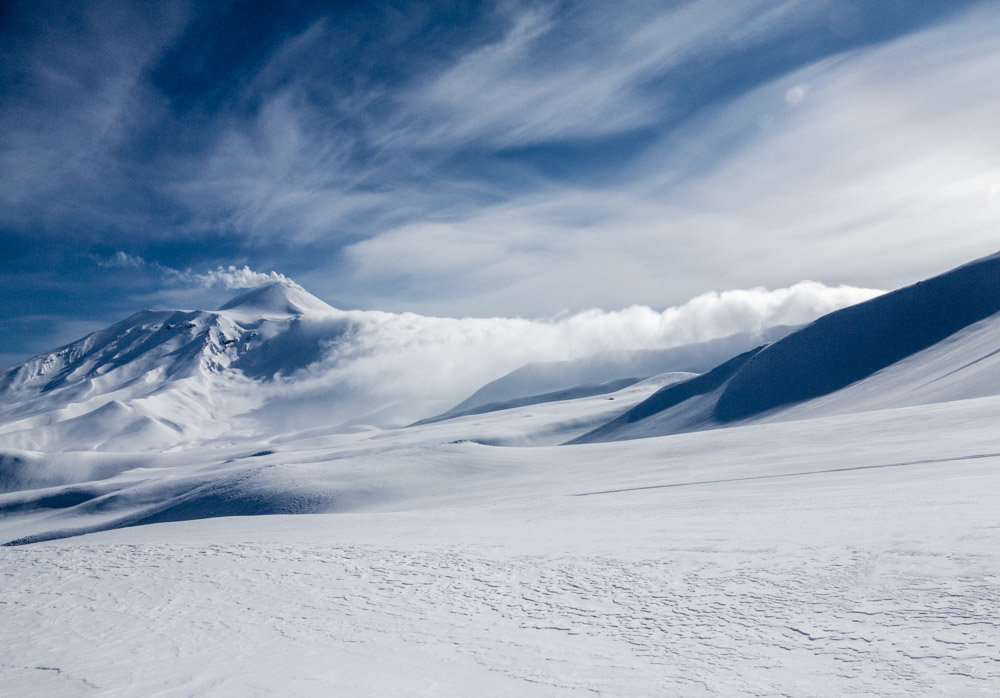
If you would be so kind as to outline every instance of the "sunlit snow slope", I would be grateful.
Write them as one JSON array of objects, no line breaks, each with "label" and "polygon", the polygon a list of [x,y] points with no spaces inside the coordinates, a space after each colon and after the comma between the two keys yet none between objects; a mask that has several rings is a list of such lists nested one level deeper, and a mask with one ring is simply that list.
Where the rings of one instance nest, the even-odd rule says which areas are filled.
[{"label": "sunlit snow slope", "polygon": [[294,372],[319,358],[324,343],[342,329],[329,322],[320,335],[308,329],[310,319],[330,318],[335,310],[292,283],[278,282],[243,293],[217,311],[144,311],[46,355],[39,356],[0,375],[0,447],[45,451],[74,449],[127,450],[157,449],[229,434],[242,437],[252,432],[253,424],[239,418],[263,402],[266,395],[259,381]]}]

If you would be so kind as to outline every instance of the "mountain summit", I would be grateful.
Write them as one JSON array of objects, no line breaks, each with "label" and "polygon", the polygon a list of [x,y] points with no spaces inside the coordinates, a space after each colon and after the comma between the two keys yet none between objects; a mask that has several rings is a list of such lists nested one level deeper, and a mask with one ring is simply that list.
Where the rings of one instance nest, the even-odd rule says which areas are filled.
[{"label": "mountain summit", "polygon": [[237,314],[259,317],[273,315],[291,315],[328,314],[333,312],[333,308],[311,294],[300,286],[290,281],[276,281],[244,291],[220,307],[219,311],[230,315]]}]

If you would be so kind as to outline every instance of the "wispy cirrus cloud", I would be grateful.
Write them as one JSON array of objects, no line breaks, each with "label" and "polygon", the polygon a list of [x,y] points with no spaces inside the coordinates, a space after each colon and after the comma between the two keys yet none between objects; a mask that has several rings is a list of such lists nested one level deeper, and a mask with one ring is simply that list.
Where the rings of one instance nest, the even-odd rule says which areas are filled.
[{"label": "wispy cirrus cloud", "polygon": [[179,2],[162,2],[138,12],[122,3],[90,3],[74,4],[42,2],[15,4],[8,10],[8,23],[2,39],[10,51],[5,53],[0,88],[10,97],[0,102],[0,118],[6,124],[0,137],[0,168],[9,175],[0,179],[0,222],[9,227],[29,226],[37,231],[62,229],[78,234],[90,224],[142,225],[145,217],[131,208],[139,197],[130,202],[123,194],[129,172],[123,171],[122,151],[130,148],[134,137],[156,119],[162,103],[151,90],[143,73],[185,26],[186,6]]},{"label": "wispy cirrus cloud", "polygon": [[[403,222],[426,221],[449,215],[462,215],[531,188],[548,188],[559,184],[503,153],[511,149],[613,138],[678,118],[699,106],[649,82],[677,73],[685,77],[691,62],[720,60],[727,52],[747,51],[789,30],[780,20],[799,21],[811,14],[802,3],[725,3],[712,0],[680,3],[655,11],[640,3],[627,4],[609,20],[608,14],[579,4],[500,5],[484,24],[496,37],[453,52],[449,60],[427,60],[429,71],[412,73],[400,85],[363,77],[348,89],[338,81],[323,81],[311,65],[339,59],[338,26],[321,19],[282,43],[248,83],[247,90],[260,105],[249,119],[235,120],[219,137],[199,168],[167,188],[207,226],[233,228],[255,240],[276,232],[291,240],[304,242],[324,238],[349,243]],[[403,40],[412,42],[424,27],[414,24]],[[607,153],[622,160],[614,146]],[[602,177],[600,166],[589,174]]]},{"label": "wispy cirrus cloud", "polygon": [[504,312],[534,300],[552,310],[580,303],[626,304],[628,298],[643,298],[653,305],[664,304],[706,278],[739,288],[761,281],[775,285],[817,275],[865,284],[901,285],[991,251],[995,248],[1000,140],[987,123],[1000,115],[1000,103],[989,76],[996,69],[1000,43],[989,29],[998,11],[983,6],[951,22],[890,42],[827,59],[780,76],[669,132],[636,157],[614,185],[555,184],[442,220],[404,224],[348,246],[347,258],[362,281],[397,292],[437,310],[446,286],[459,289],[469,305]]},{"label": "wispy cirrus cloud", "polygon": [[[152,8],[110,3],[16,5],[5,43],[0,166],[16,175],[0,180],[0,272],[15,270],[23,286],[3,297],[9,314],[30,313],[46,285],[86,275],[72,306],[116,313],[130,303],[211,304],[220,286],[205,289],[194,276],[230,266],[282,270],[319,294],[349,306],[453,314],[549,315],[595,307],[669,307],[713,288],[788,287],[804,277],[863,286],[892,287],[992,250],[997,213],[1000,100],[991,87],[1000,46],[989,30],[1000,18],[995,2],[979,1],[886,3],[875,0],[634,3],[516,2],[477,6],[440,0],[430,4],[272,4],[243,8],[222,4],[163,3]],[[70,313],[70,303],[51,293],[47,308]],[[106,263],[91,275],[95,256]],[[214,40],[225,26],[229,41]]]},{"label": "wispy cirrus cloud", "polygon": [[[443,72],[417,84],[409,94],[399,121],[412,125],[416,143],[431,148],[448,142],[463,141],[503,148],[529,146],[549,142],[597,138],[654,126],[693,109],[672,85],[660,90],[648,84],[701,61],[711,62],[726,53],[746,50],[783,34],[791,23],[800,22],[817,13],[817,3],[754,1],[739,3],[708,0],[652,7],[647,4],[626,2],[614,13],[582,5],[543,5],[511,10],[508,30],[496,41],[463,55]],[[718,78],[706,74],[705,83]]]}]

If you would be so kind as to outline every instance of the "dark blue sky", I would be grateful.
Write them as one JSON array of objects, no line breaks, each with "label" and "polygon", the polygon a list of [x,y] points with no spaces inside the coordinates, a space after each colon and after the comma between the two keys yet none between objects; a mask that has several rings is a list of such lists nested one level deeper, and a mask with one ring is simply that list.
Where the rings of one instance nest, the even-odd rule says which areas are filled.
[{"label": "dark blue sky", "polygon": [[595,306],[672,305],[708,290],[817,281],[889,288],[994,250],[1000,207],[1000,93],[1000,13],[997,2],[917,0],[594,2],[247,2],[69,3],[33,1],[0,4],[0,364],[20,360],[147,306],[214,306],[233,293],[212,270],[232,266],[285,273],[336,306],[446,314],[543,316]]}]

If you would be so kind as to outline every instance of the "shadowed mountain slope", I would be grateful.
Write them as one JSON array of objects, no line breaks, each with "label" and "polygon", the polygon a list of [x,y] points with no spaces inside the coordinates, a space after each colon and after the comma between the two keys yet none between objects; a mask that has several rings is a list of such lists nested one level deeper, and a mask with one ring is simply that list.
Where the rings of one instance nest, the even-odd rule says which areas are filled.
[{"label": "shadowed mountain slope", "polygon": [[732,378],[716,405],[715,415],[720,422],[730,422],[782,406],[832,393],[939,342],[958,331],[1000,311],[1000,253],[965,265],[946,273],[825,316],[762,351]]},{"label": "shadowed mountain slope", "polygon": [[425,423],[531,404],[612,392],[655,375],[665,373],[703,373],[729,358],[758,345],[780,339],[797,328],[787,326],[772,326],[755,333],[745,332],[703,342],[664,349],[601,354],[574,360],[529,363],[483,386],[468,398],[447,412],[420,422]]},{"label": "shadowed mountain slope", "polygon": [[666,386],[616,419],[570,442],[571,443],[585,443],[603,441],[607,437],[614,438],[623,428],[652,416],[683,404],[695,397],[710,394],[728,381],[733,375],[747,364],[764,347],[757,347],[741,354],[707,372],[680,383]]},{"label": "shadowed mountain slope", "polygon": [[[736,358],[693,380],[664,388],[617,419],[576,439],[576,443],[645,437],[711,427],[757,418],[793,418],[801,412],[814,416],[825,412],[876,409],[1000,393],[1000,253],[974,261],[935,277],[827,315],[776,342]],[[833,399],[833,395],[850,387],[852,399],[846,401]],[[825,398],[821,404],[811,405],[819,398]]]}]

